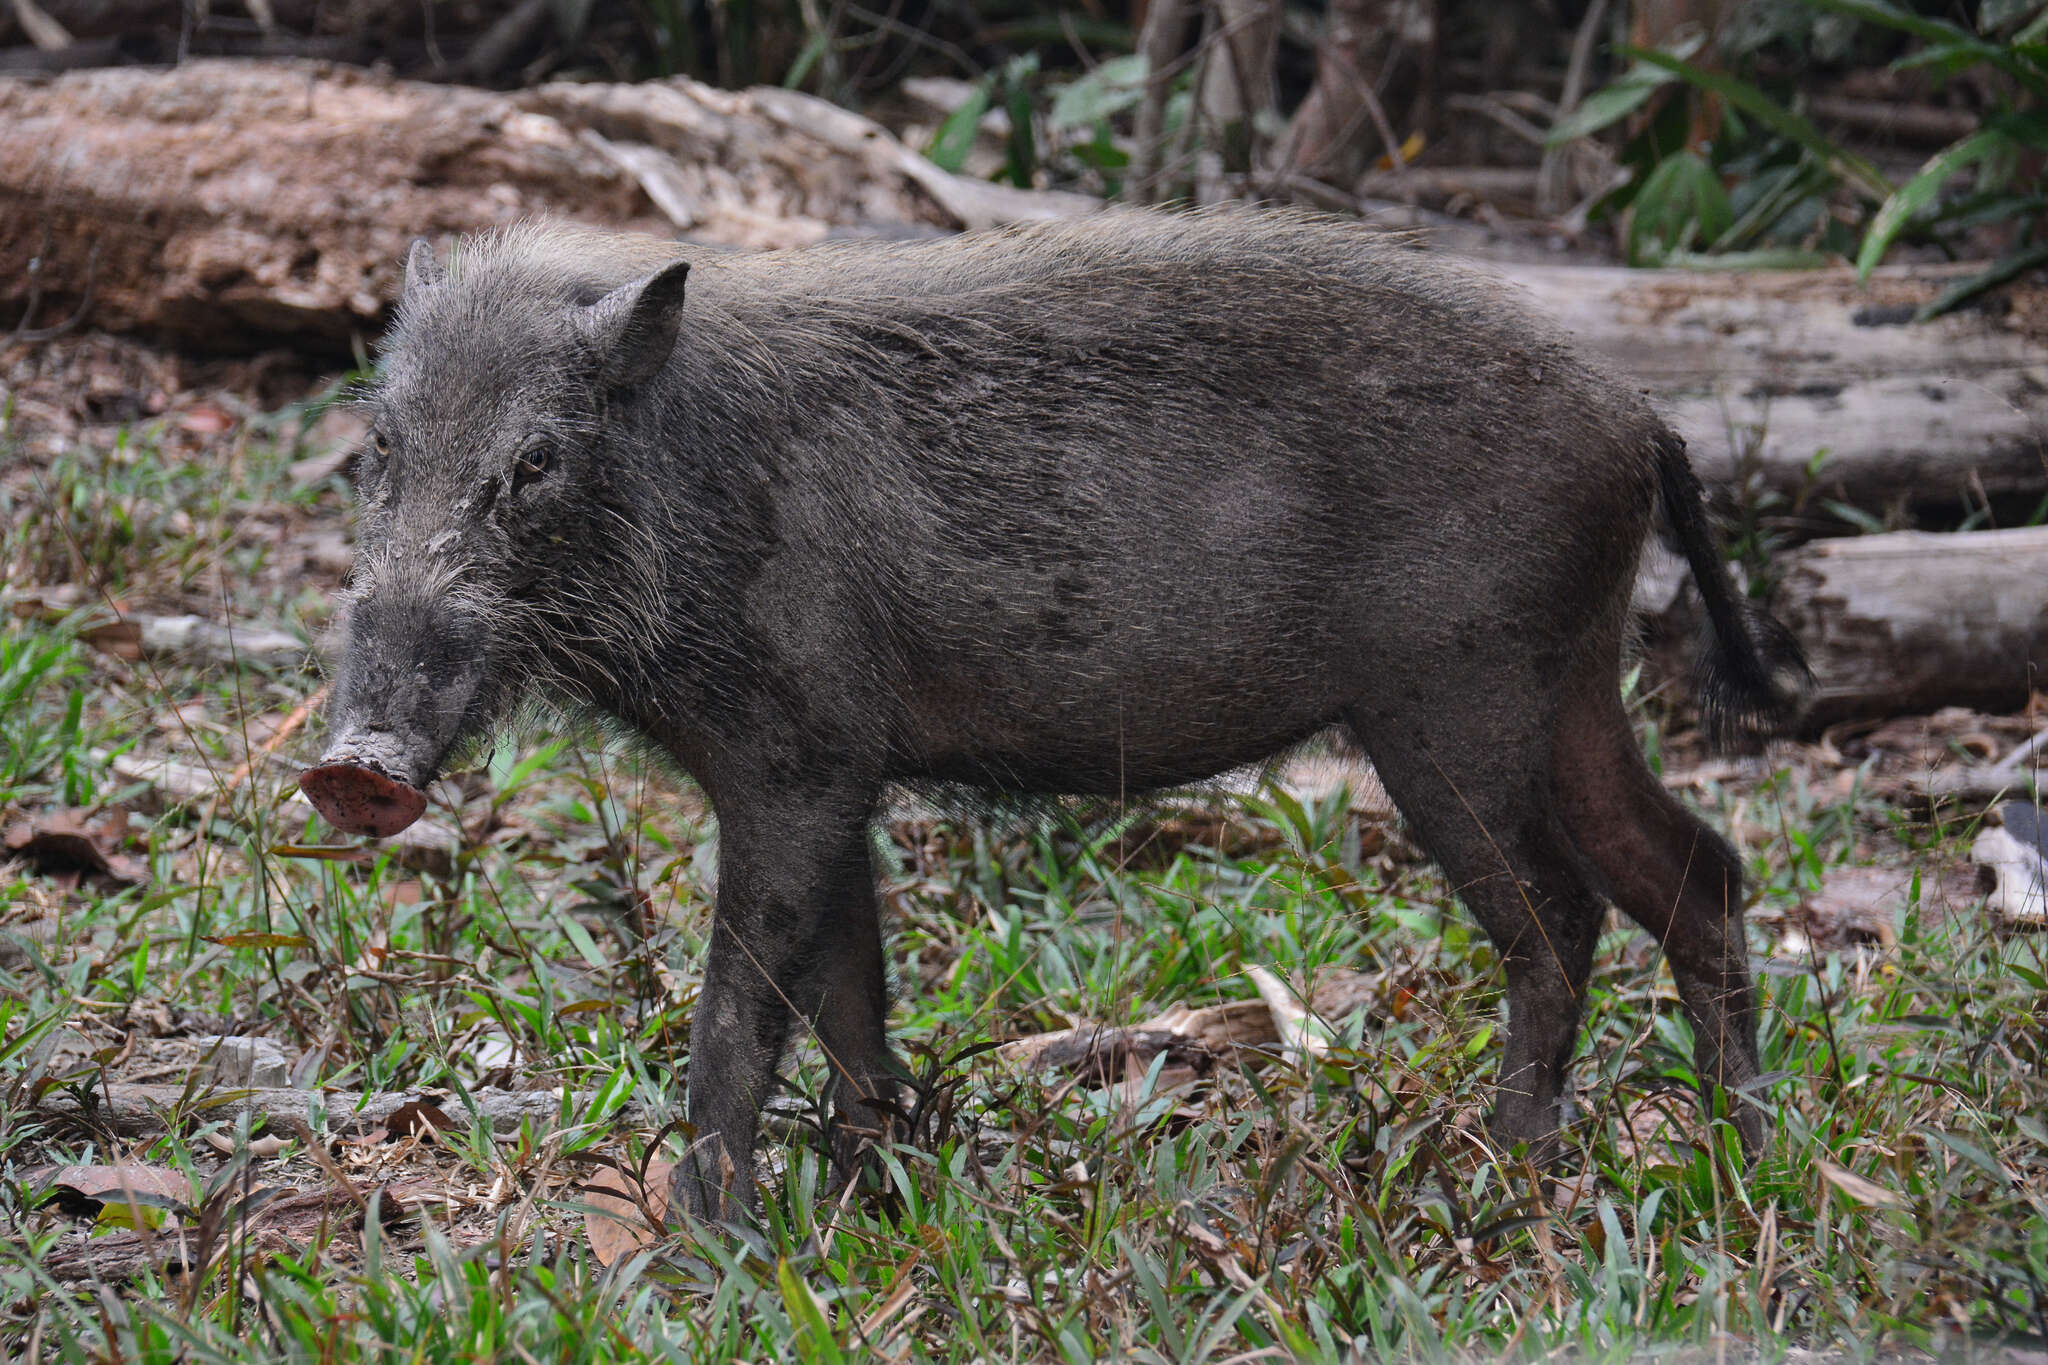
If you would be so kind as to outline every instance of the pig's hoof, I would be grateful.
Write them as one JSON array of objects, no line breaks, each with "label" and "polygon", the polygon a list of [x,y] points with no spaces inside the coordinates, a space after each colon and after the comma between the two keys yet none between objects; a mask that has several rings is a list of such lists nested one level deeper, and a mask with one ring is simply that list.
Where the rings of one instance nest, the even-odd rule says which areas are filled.
[{"label": "pig's hoof", "polygon": [[300,789],[325,818],[337,828],[350,833],[388,838],[411,825],[424,811],[427,798],[423,791],[363,767],[350,764],[332,764],[305,770],[299,780]]}]

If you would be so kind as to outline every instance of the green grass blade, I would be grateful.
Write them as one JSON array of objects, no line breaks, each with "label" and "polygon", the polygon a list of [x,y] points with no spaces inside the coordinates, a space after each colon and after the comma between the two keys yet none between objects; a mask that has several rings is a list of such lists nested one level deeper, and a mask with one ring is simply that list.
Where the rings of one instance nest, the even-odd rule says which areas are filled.
[{"label": "green grass blade", "polygon": [[2001,259],[1985,270],[1951,286],[1917,311],[1914,316],[1914,321],[1925,321],[1950,311],[1989,289],[2006,282],[2035,267],[2048,264],[2048,242]]},{"label": "green grass blade", "polygon": [[2010,76],[2038,96],[2048,98],[2048,68],[2025,51],[2022,43],[2004,46],[1981,39],[1960,26],[1941,20],[1904,11],[1880,0],[1808,0],[1814,7],[1916,36],[1943,49],[1940,60],[1961,57],[1986,63]]},{"label": "green grass blade", "polygon": [[1931,157],[1920,172],[1893,193],[1880,208],[1866,232],[1857,260],[1858,282],[1864,282],[1904,228],[1936,199],[1944,185],[1958,173],[1979,161],[2006,142],[2002,134],[1986,131],[1965,138]]},{"label": "green grass blade", "polygon": [[976,84],[963,104],[943,121],[926,151],[927,158],[947,172],[957,173],[961,170],[977,136],[979,121],[990,107],[991,93],[988,81]]}]

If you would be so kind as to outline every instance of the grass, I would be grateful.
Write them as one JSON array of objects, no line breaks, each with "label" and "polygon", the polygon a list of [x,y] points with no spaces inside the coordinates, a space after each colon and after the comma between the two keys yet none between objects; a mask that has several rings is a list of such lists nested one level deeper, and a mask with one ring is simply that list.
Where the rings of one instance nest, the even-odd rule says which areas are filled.
[{"label": "grass", "polygon": [[[114,610],[183,610],[318,630],[324,594],[279,558],[292,529],[340,524],[338,489],[293,486],[299,427],[290,414],[216,439],[190,459],[167,424],[40,463],[0,445],[1,558],[12,597],[58,603],[0,617],[0,828],[64,807],[108,815],[151,876],[137,887],[66,887],[16,861],[0,868],[0,1343],[21,1360],[1300,1360],[1779,1355],[1790,1348],[1971,1353],[2008,1334],[2048,1336],[2048,957],[2040,937],[1997,937],[1979,919],[1912,913],[1890,956],[1772,963],[1764,978],[1774,1136],[1751,1168],[1691,1101],[1690,1043],[1667,971],[1641,935],[1617,927],[1603,942],[1577,1075],[1583,1107],[1563,1192],[1477,1127],[1499,1043],[1494,956],[1425,862],[1333,801],[1306,806],[1277,791],[1230,803],[1218,838],[1099,818],[1037,829],[952,820],[885,830],[899,1040],[931,1106],[918,1141],[884,1152],[876,1188],[832,1198],[817,1144],[799,1119],[774,1140],[760,1224],[735,1238],[684,1241],[601,1267],[583,1237],[581,1180],[670,1143],[704,940],[713,827],[688,791],[632,755],[544,736],[502,746],[464,785],[462,848],[442,866],[335,860],[331,835],[288,812],[289,765],[247,758],[318,685],[318,674],[119,661],[86,643]],[[1010,1069],[980,1045],[1084,1021],[1135,1022],[1169,1005],[1251,997],[1250,965],[1301,983],[1334,966],[1373,972],[1373,1001],[1319,1061],[1233,1065],[1177,1087],[1160,1067],[1111,1089]],[[211,1115],[201,1084],[140,1137],[44,1105],[157,1069],[177,1083],[221,1021],[276,1039],[309,1083],[347,1092],[441,1087],[453,1130],[401,1144],[262,1142]],[[1768,780],[1706,787],[1705,814],[1745,845],[1762,912],[1791,908],[1835,865],[1878,860],[1933,869],[1968,845],[1968,820],[1908,817],[1794,750]],[[192,1197],[153,1233],[182,1247],[95,1279],[80,1257],[133,1231],[53,1202],[45,1167],[118,1160],[185,1173]],[[220,789],[168,807],[110,774],[104,756],[125,747],[212,766]],[[557,1121],[496,1134],[466,1107],[485,1082],[564,1092]],[[334,1192],[344,1183],[380,1196],[389,1222],[342,1198],[316,1218],[278,1222],[260,1186]],[[816,1098],[823,1069],[807,1050],[788,1069],[796,1096]]]}]

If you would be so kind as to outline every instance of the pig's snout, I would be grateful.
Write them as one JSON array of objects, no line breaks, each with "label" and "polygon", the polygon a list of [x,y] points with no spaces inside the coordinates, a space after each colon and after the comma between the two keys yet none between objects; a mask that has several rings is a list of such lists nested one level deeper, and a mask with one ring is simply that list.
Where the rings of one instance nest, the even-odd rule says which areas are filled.
[{"label": "pig's snout", "polygon": [[332,826],[353,834],[388,837],[410,826],[425,810],[424,788],[437,776],[467,723],[482,729],[482,718],[472,721],[486,675],[483,630],[475,615],[458,609],[432,584],[389,571],[377,589],[352,605],[348,617],[348,637],[326,716],[332,738],[317,764],[300,775],[301,790]]},{"label": "pig's snout", "polygon": [[414,823],[424,811],[427,797],[420,789],[359,765],[345,762],[327,764],[303,771],[298,782],[303,793],[329,822],[345,832],[382,838],[392,836]]}]

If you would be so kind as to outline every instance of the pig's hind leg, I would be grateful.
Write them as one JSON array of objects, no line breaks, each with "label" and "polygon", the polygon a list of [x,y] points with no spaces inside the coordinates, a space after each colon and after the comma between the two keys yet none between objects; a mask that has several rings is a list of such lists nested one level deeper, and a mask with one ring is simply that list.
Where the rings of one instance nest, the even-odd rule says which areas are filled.
[{"label": "pig's hind leg", "polygon": [[1544,1144],[1570,1110],[1567,1079],[1604,906],[1593,888],[1591,874],[1555,811],[1547,723],[1552,702],[1537,677],[1506,669],[1487,679],[1488,695],[1524,701],[1513,711],[1471,696],[1471,676],[1407,692],[1428,702],[1360,704],[1346,719],[1420,843],[1433,856],[1502,955],[1508,999],[1508,1032],[1490,1127],[1501,1140]]},{"label": "pig's hind leg", "polygon": [[1560,808],[1575,842],[1599,871],[1605,892],[1662,944],[1695,1037],[1696,1071],[1703,1087],[1723,1086],[1733,1106],[1732,1117],[1745,1144],[1754,1151],[1763,1138],[1763,1114],[1739,1094],[1760,1075],[1755,995],[1748,968],[1740,861],[1724,840],[1668,793],[1645,762],[1614,683],[1613,668],[1583,669],[1561,713],[1556,745]]}]

